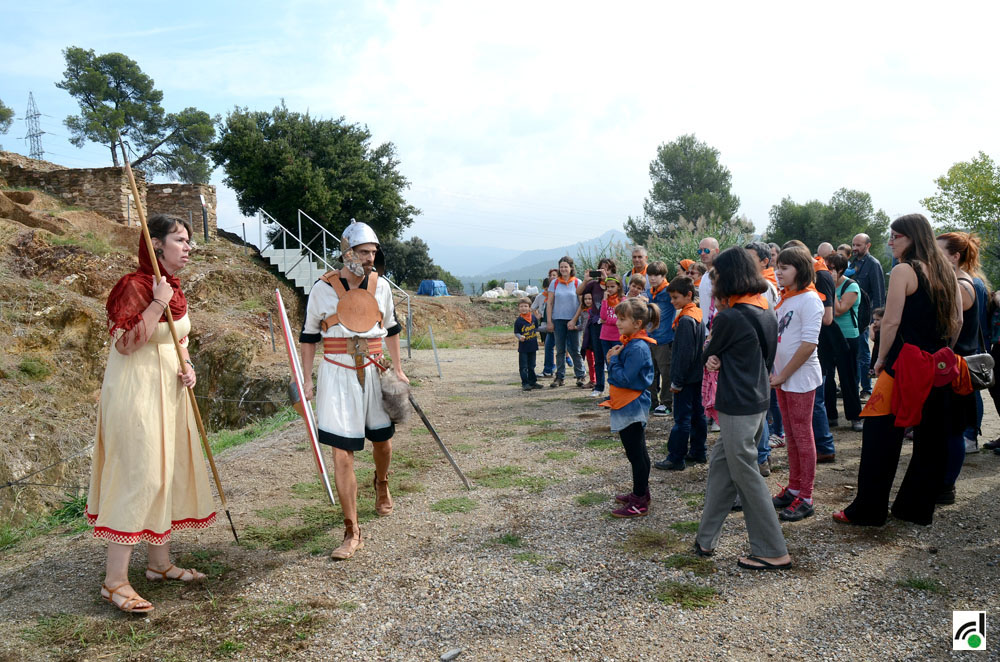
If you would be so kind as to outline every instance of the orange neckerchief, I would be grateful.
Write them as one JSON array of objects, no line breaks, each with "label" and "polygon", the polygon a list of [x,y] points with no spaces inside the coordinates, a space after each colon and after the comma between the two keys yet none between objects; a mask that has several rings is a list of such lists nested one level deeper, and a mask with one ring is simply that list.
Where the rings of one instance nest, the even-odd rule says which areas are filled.
[{"label": "orange neckerchief", "polygon": [[748,304],[766,310],[768,309],[768,304],[765,298],[759,294],[746,294],[742,295],[729,297],[728,302],[728,306],[731,308],[738,304]]},{"label": "orange neckerchief", "polygon": [[646,275],[648,264],[640,271],[633,268],[632,273],[632,275],[639,274]]},{"label": "orange neckerchief", "polygon": [[776,278],[773,267],[769,267],[762,272],[762,276],[769,282],[773,284],[777,287],[777,283]]},{"label": "orange neckerchief", "polygon": [[559,283],[561,283],[565,285],[568,285],[572,283],[577,280],[575,277],[571,276],[569,279],[565,280],[561,277],[557,279]]},{"label": "orange neckerchief", "polygon": [[657,295],[660,292],[667,287],[668,283],[665,277],[662,283],[661,281],[661,285],[656,288],[651,290],[650,296],[650,300],[654,299]]},{"label": "orange neckerchief", "polygon": [[697,323],[701,323],[703,319],[703,312],[697,305],[692,302],[684,305],[684,306],[675,317],[672,324],[672,328],[675,329],[678,325],[682,317],[687,316],[693,318]]},{"label": "orange neckerchief", "polygon": [[[598,405],[616,410],[621,409],[642,395],[643,390],[636,390],[610,385],[610,399],[601,403]],[[638,332],[630,336],[621,336],[621,339],[623,348],[631,341],[636,339],[643,340],[652,345],[656,344],[655,339],[650,338],[645,329],[640,329]]]},{"label": "orange neckerchief", "polygon": [[524,320],[528,323],[532,323],[533,319],[532,315],[533,314],[530,313],[526,314],[520,314],[519,317]]},{"label": "orange neckerchief", "polygon": [[695,287],[699,287],[700,286],[701,278],[700,278],[694,282],[694,285]]},{"label": "orange neckerchief", "polygon": [[824,259],[818,256],[814,258],[813,268],[814,266],[814,272],[829,271]]},{"label": "orange neckerchief", "polygon": [[606,300],[609,310],[613,311],[616,306],[620,303],[620,294],[616,294],[613,296],[606,296],[604,300],[605,302]]},{"label": "orange neckerchief", "polygon": [[780,299],[775,308],[776,309],[780,308],[786,300],[807,292],[813,292],[820,296],[820,295],[814,283],[810,283],[806,288],[797,290],[785,290],[783,291]]}]

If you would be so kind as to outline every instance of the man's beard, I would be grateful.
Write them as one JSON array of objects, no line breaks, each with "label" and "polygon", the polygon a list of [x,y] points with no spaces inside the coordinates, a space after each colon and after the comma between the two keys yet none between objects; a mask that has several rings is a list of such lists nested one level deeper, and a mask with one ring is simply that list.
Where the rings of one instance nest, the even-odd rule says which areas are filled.
[{"label": "man's beard", "polygon": [[355,276],[362,277],[365,275],[365,269],[361,261],[354,252],[353,250],[348,250],[343,255],[344,265],[347,270]]}]

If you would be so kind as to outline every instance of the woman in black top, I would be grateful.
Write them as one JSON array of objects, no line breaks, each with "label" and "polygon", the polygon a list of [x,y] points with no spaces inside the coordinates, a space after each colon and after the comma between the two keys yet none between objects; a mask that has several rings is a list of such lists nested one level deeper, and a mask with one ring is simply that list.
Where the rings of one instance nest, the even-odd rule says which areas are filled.
[{"label": "woman in black top", "polygon": [[[894,365],[904,342],[930,353],[954,344],[961,325],[958,290],[953,269],[937,246],[930,224],[922,214],[910,214],[896,219],[890,226],[890,247],[898,263],[891,272],[884,317],[882,321],[879,354],[874,370],[895,377]],[[948,413],[951,404],[952,386],[932,387],[922,406],[921,422],[914,429],[912,456],[892,507],[895,518],[926,525],[931,523],[938,487],[943,484],[946,464],[946,439],[949,427]],[[886,522],[888,500],[900,456],[904,428],[895,426],[895,415],[865,416],[857,494],[851,505],[832,516],[841,523],[880,526]]]},{"label": "woman in black top", "polygon": [[756,265],[743,248],[733,247],[719,254],[714,260],[712,273],[713,294],[718,312],[713,319],[712,337],[704,353],[707,369],[719,371],[716,405],[721,433],[711,452],[703,512],[695,542],[695,552],[700,555],[710,555],[718,543],[723,523],[738,494],[742,504],[752,554],[739,559],[738,565],[747,569],[766,570],[791,567],[791,561],[766,482],[759,472],[757,464],[757,444],[764,430],[764,417],[770,403],[770,374],[776,350],[777,336],[776,318],[761,295],[768,288]]},{"label": "woman in black top", "polygon": [[[980,242],[978,237],[962,232],[950,232],[938,236],[937,241],[947,260],[953,266],[959,284],[963,314],[963,321],[954,350],[956,354],[963,357],[987,351],[981,342],[982,336],[979,315],[979,308],[972,275],[978,272]],[[938,504],[948,505],[955,502],[955,485],[966,455],[965,430],[971,426],[978,433],[975,391],[966,395],[953,394],[950,415],[950,427],[947,442],[948,455],[947,468],[943,488],[937,499]]]}]

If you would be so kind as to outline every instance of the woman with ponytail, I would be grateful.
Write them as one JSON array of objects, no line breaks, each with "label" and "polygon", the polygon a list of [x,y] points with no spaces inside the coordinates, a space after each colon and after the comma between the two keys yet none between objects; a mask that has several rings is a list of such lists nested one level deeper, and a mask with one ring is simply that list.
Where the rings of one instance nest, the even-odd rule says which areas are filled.
[{"label": "woman with ponytail", "polygon": [[[949,232],[938,236],[937,243],[952,266],[959,283],[963,321],[954,350],[955,354],[962,357],[985,352],[989,349],[983,340],[977,296],[973,275],[978,273],[980,240],[974,235],[962,232]],[[977,441],[979,426],[977,418],[977,398],[980,417],[982,410],[982,401],[978,390],[965,395],[952,394],[952,407],[949,413],[951,424],[947,441],[948,458],[945,480],[937,500],[938,504],[946,505],[955,503],[955,485],[967,452],[978,452]]]},{"label": "woman with ponytail", "polygon": [[930,355],[955,345],[962,323],[961,300],[954,270],[936,243],[930,223],[921,213],[898,217],[890,226],[890,248],[898,263],[891,271],[878,356],[873,369],[880,379],[865,409],[861,462],[859,469],[857,494],[851,505],[832,516],[841,523],[875,526],[885,525],[888,513],[887,506],[900,455],[905,427],[914,421],[913,450],[911,459],[891,510],[895,518],[923,525],[931,525],[936,498],[945,478],[947,452],[945,440],[948,434],[952,392],[950,382],[938,387],[926,380],[915,366]]}]

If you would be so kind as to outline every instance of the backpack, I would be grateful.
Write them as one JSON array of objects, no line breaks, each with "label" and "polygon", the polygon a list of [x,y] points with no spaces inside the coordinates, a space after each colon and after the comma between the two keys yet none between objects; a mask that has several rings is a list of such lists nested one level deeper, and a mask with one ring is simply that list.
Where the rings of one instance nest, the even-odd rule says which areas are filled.
[{"label": "backpack", "polygon": [[[871,322],[871,300],[868,294],[859,286],[859,298],[860,302],[856,314],[853,305],[850,309],[852,324],[861,332],[869,326]],[[845,281],[838,294],[838,298],[842,298],[846,288],[856,281],[845,277]],[[864,322],[863,326],[860,322]]]}]

